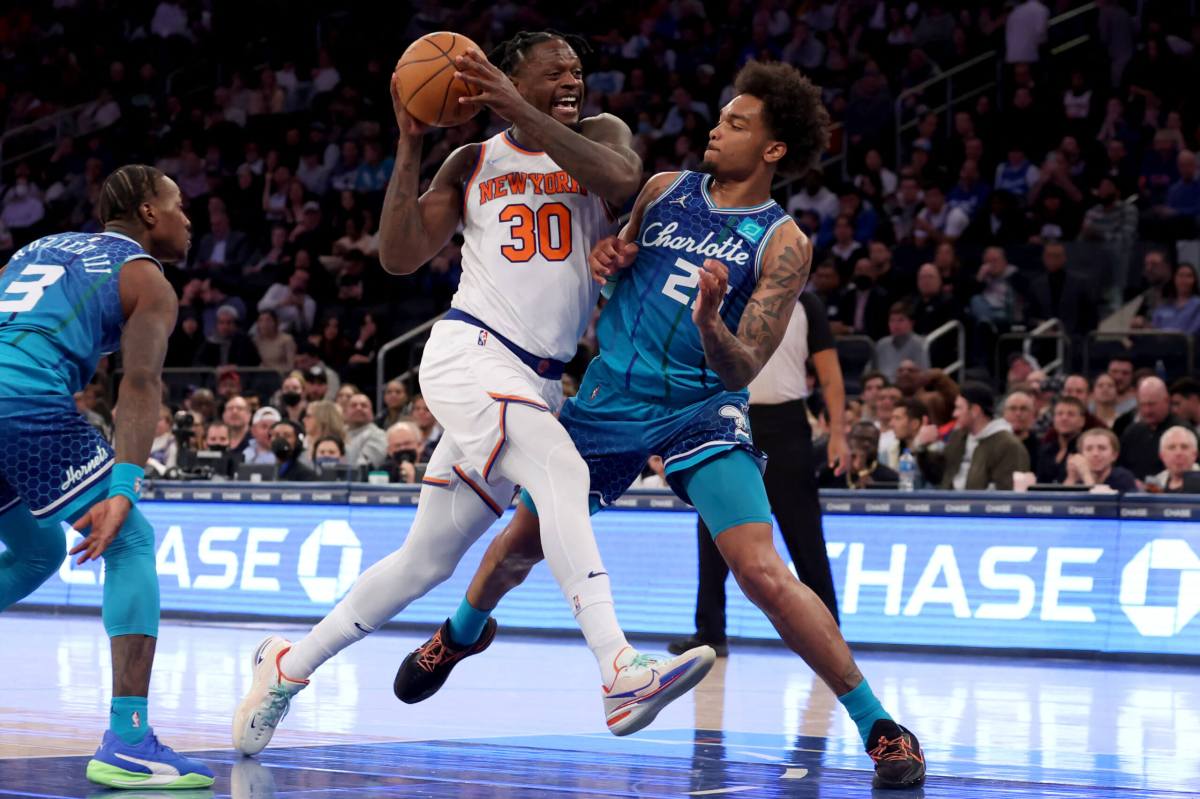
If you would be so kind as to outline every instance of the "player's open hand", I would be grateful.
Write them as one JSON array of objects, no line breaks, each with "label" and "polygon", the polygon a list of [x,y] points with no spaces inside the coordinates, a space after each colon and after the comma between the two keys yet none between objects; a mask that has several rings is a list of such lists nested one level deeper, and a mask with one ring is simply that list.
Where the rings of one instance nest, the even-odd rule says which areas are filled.
[{"label": "player's open hand", "polygon": [[395,117],[402,136],[408,138],[414,138],[419,137],[429,130],[429,126],[422,124],[408,113],[404,106],[401,96],[398,74],[399,62],[390,80],[390,89]]},{"label": "player's open hand", "polygon": [[692,316],[698,328],[710,327],[720,323],[719,311],[728,287],[728,268],[722,263],[714,259],[706,259],[698,273],[699,283]]},{"label": "player's open hand", "polygon": [[465,82],[473,91],[472,95],[458,98],[461,104],[486,105],[507,121],[515,122],[520,109],[528,105],[516,88],[509,76],[494,65],[481,53],[473,49],[469,49],[455,58],[456,71],[455,76]]},{"label": "player's open hand", "polygon": [[99,558],[119,532],[125,521],[132,505],[129,499],[123,496],[114,496],[93,505],[73,526],[76,531],[83,532],[90,528],[90,533],[70,550],[69,555],[83,554],[75,561],[77,565]]},{"label": "player's open hand", "polygon": [[639,249],[636,243],[625,241],[616,236],[609,236],[597,242],[589,255],[589,263],[594,281],[602,285],[606,283],[609,277],[632,264],[635,259]]}]

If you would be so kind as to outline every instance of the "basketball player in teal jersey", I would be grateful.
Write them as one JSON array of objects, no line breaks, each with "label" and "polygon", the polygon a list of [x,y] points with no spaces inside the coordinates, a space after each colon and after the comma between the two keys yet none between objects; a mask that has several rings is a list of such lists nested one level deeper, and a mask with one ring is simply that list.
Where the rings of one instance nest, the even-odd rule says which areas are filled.
[{"label": "basketball player in teal jersey", "polygon": [[[214,783],[209,768],[160,744],[148,723],[147,698],[159,621],[159,596],[153,528],[135,506],[161,405],[161,370],[177,311],[177,300],[159,262],[183,259],[190,243],[191,225],[183,211],[179,187],[157,169],[139,164],[120,168],[104,182],[98,206],[103,233],[66,233],[43,237],[18,250],[0,273],[0,435],[7,452],[0,464],[0,539],[7,549],[0,556],[0,611],[33,592],[58,569],[65,555],[64,520],[88,535],[70,551],[80,563],[104,557],[103,622],[111,640],[113,687],[109,728],[85,773],[90,780],[114,788],[201,788]],[[72,397],[91,380],[100,356],[120,349],[124,367],[113,448],[78,414]]]},{"label": "basketball player in teal jersey", "polygon": [[[644,186],[622,235],[602,240],[592,251],[593,274],[616,283],[599,323],[600,354],[589,366],[576,397],[566,403],[560,419],[590,467],[592,510],[612,504],[632,483],[651,454],[661,455],[672,490],[698,510],[744,592],[768,617],[786,643],[827,683],[853,718],[875,767],[875,787],[904,788],[922,784],[926,770],[917,738],[887,715],[858,669],[834,619],[819,598],[792,575],[774,547],[771,515],[761,474],[761,458],[749,435],[747,388],[779,344],[809,272],[812,245],[769,194],[776,172],[805,170],[825,148],[827,119],[818,89],[791,66],[750,63],[736,78],[737,95],[723,110],[710,138],[701,171],[657,175]],[[394,689],[403,702],[418,702],[437,692],[458,660],[483,650],[496,634],[490,613],[504,594],[521,581],[541,556],[536,511],[525,495],[511,523],[489,548],[458,612],[403,662]]]}]

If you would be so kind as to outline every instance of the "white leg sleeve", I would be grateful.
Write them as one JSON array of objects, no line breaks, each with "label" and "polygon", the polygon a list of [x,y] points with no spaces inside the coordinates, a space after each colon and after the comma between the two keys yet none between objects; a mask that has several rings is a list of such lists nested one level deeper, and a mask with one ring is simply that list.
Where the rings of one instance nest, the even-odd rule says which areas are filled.
[{"label": "white leg sleeve", "polygon": [[547,563],[570,604],[589,646],[607,674],[606,664],[627,644],[616,618],[608,575],[604,568],[591,525],[588,506],[589,476],[588,468],[564,428],[546,411],[514,403],[508,407],[506,421],[507,443],[495,469],[506,479],[528,489],[537,508],[542,545]]},{"label": "white leg sleeve", "polygon": [[[498,519],[496,514],[464,481],[458,480],[451,487],[423,486],[413,524],[401,548],[381,560],[362,573],[346,596],[302,639],[296,642],[280,664],[285,674],[295,679],[305,679],[322,664],[337,653],[387,622],[414,600],[422,596],[449,577],[467,550]],[[452,442],[443,439],[431,460],[431,470],[438,462],[459,454]]]}]

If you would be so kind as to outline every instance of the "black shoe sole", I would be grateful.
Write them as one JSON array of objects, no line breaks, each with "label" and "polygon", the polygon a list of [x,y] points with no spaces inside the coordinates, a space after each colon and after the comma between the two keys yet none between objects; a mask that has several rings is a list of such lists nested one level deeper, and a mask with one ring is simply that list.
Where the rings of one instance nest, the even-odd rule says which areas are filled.
[{"label": "black shoe sole", "polygon": [[882,780],[877,774],[872,783],[874,789],[885,790],[904,790],[918,788],[923,786],[925,782],[925,775],[923,772],[919,777],[905,781],[894,782]]}]

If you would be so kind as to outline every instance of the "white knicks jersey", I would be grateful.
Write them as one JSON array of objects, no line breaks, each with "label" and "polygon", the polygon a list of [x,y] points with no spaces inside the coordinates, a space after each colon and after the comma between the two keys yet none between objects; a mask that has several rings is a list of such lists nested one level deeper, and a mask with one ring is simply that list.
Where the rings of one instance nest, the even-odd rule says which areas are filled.
[{"label": "white knicks jersey", "polygon": [[506,130],[483,143],[477,166],[464,187],[462,276],[451,306],[476,317],[534,356],[562,361],[572,359],[597,303],[600,287],[591,279],[587,256],[596,242],[615,230],[615,222],[602,199],[582,187],[543,152],[527,151],[516,144]]}]

